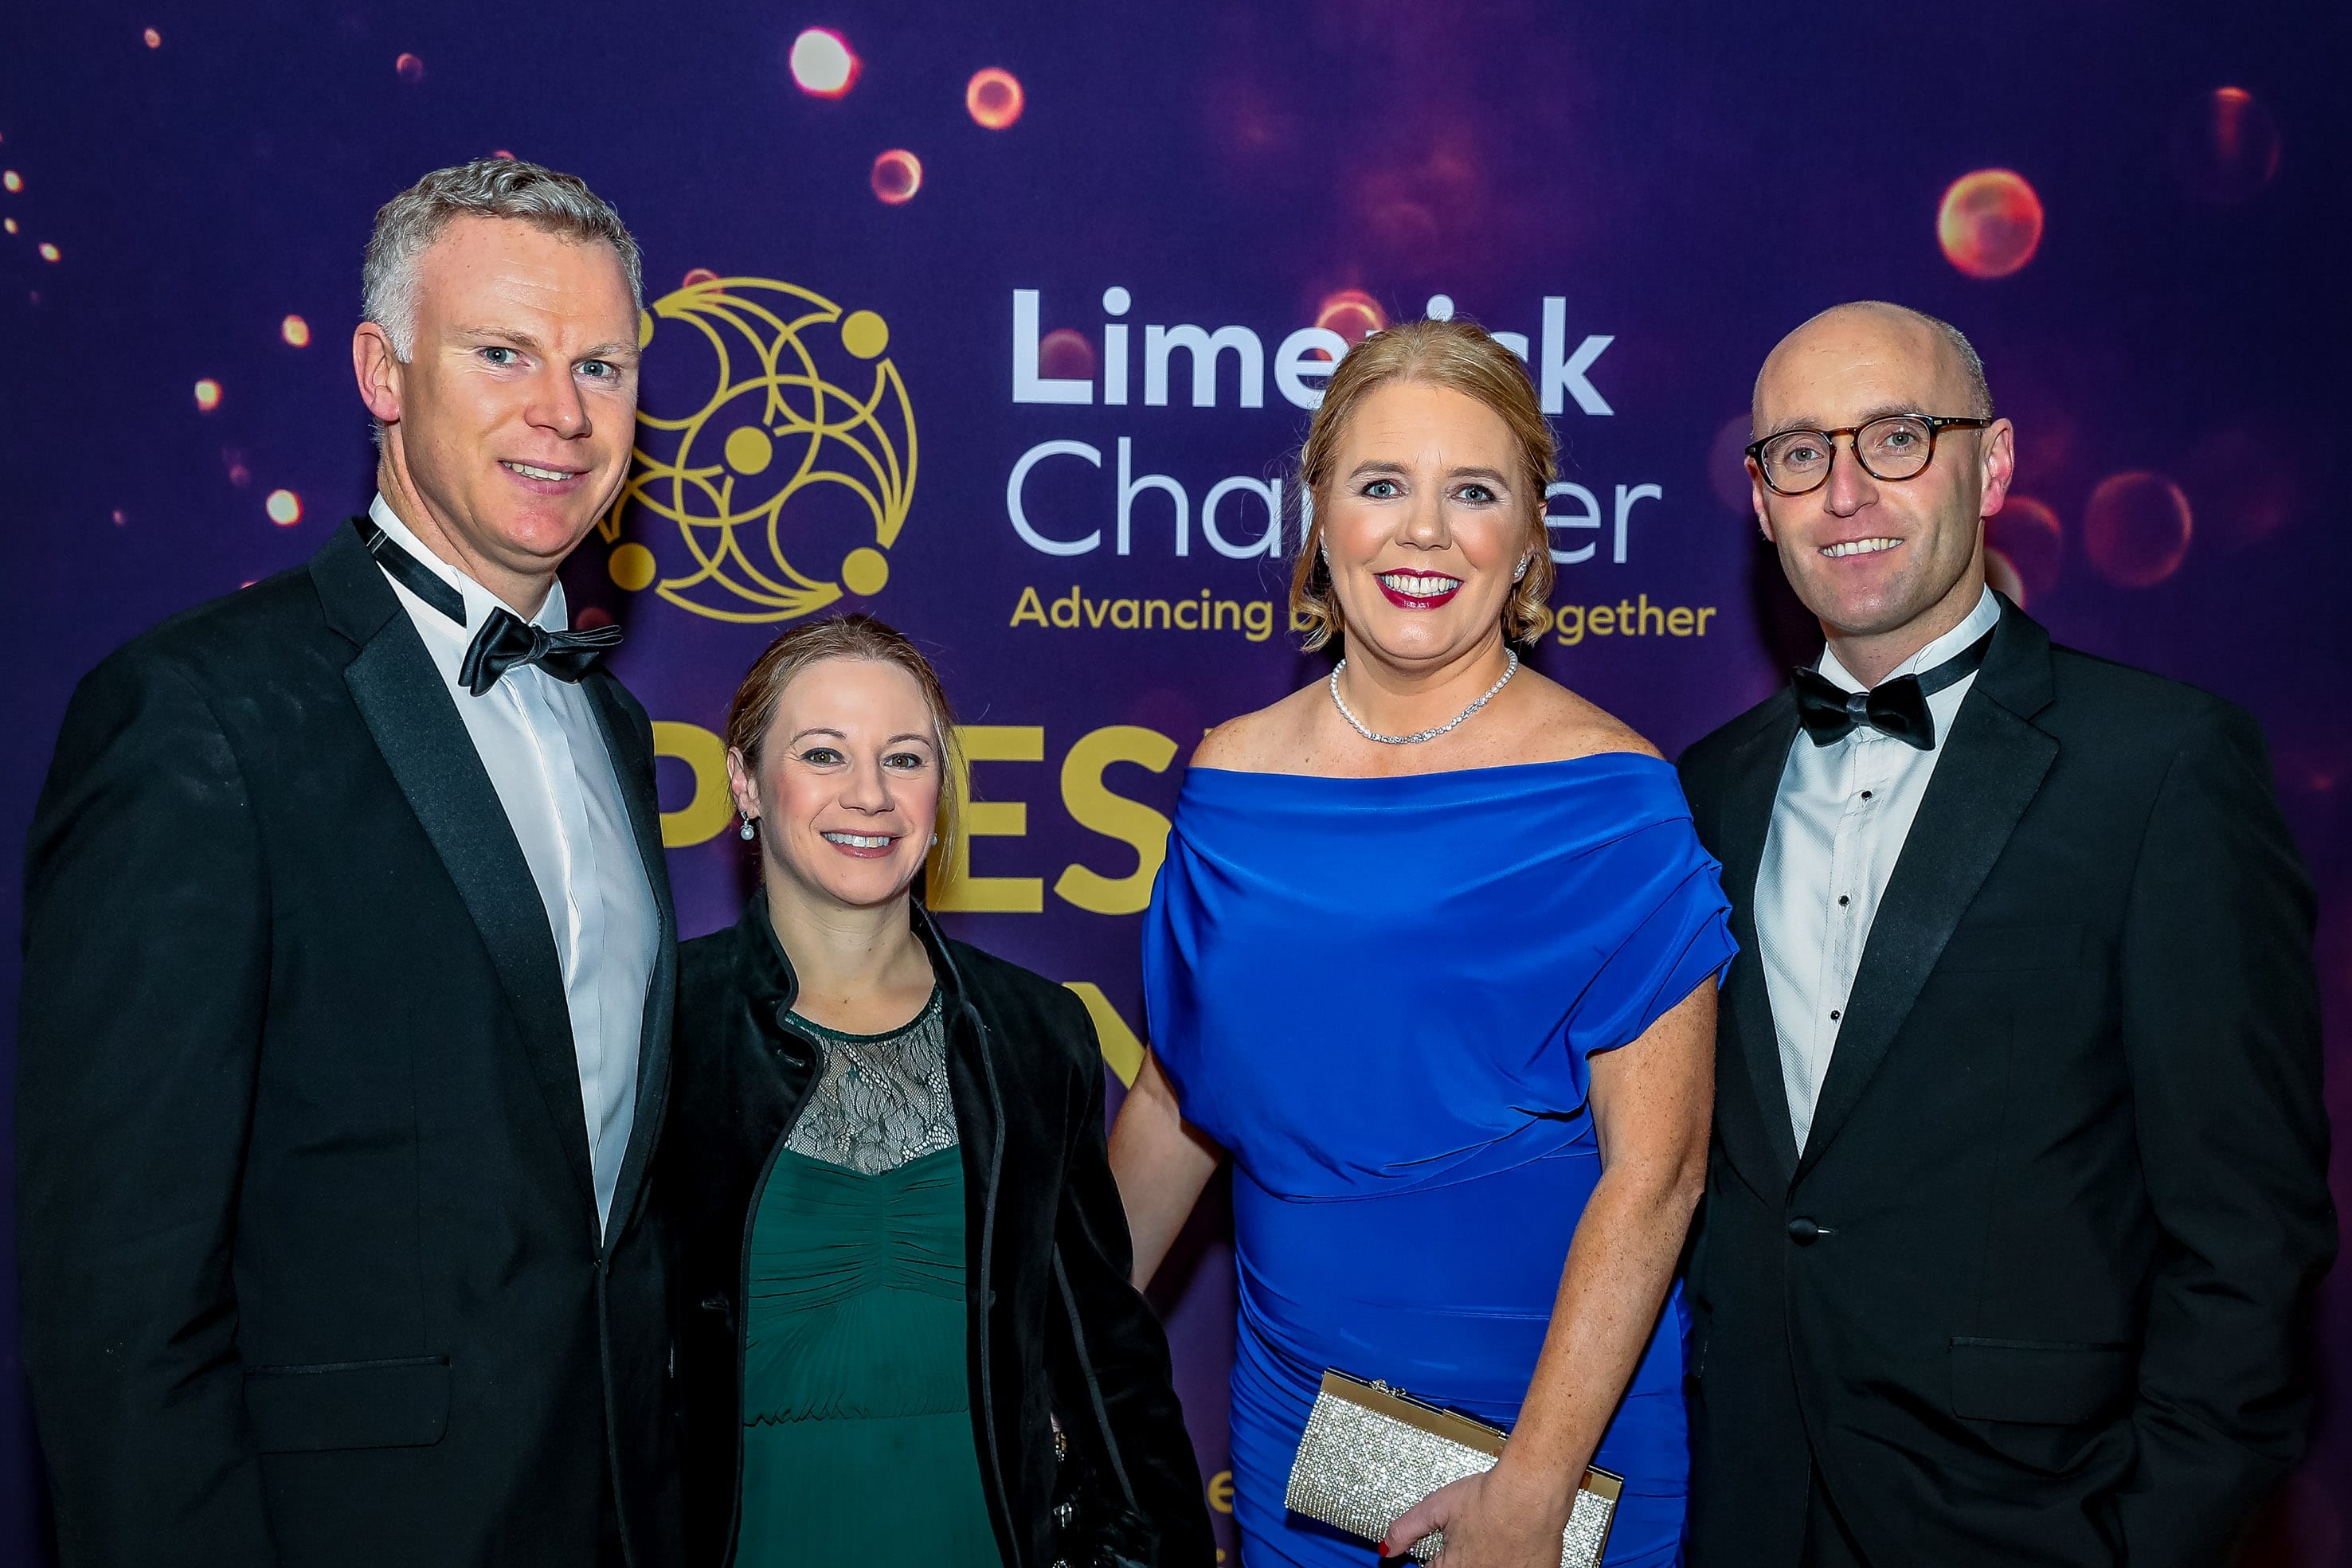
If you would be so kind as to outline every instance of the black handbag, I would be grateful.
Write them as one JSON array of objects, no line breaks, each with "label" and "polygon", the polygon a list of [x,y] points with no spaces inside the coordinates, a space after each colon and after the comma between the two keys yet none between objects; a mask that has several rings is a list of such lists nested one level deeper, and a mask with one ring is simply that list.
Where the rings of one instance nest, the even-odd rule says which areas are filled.
[{"label": "black handbag", "polygon": [[1072,1354],[1081,1387],[1070,1390],[1067,1406],[1057,1389],[1054,1419],[1055,1481],[1051,1508],[1052,1568],[1156,1568],[1158,1532],[1141,1513],[1120,1458],[1087,1347],[1074,1294],[1057,1247],[1052,1262],[1069,1332]]}]

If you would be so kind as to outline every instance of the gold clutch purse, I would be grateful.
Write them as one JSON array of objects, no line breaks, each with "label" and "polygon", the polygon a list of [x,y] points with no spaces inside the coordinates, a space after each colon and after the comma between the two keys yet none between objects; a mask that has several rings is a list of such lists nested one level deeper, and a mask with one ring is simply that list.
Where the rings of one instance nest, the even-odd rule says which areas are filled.
[{"label": "gold clutch purse", "polygon": [[[1397,1518],[1443,1486],[1492,1468],[1503,1451],[1507,1433],[1468,1416],[1425,1404],[1381,1383],[1366,1383],[1336,1370],[1326,1370],[1286,1487],[1286,1508],[1377,1543]],[[1623,1483],[1623,1478],[1596,1468],[1588,1469],[1562,1538],[1561,1568],[1599,1568]],[[1436,1557],[1443,1545],[1443,1532],[1434,1532],[1410,1545],[1410,1556],[1424,1563]]]}]

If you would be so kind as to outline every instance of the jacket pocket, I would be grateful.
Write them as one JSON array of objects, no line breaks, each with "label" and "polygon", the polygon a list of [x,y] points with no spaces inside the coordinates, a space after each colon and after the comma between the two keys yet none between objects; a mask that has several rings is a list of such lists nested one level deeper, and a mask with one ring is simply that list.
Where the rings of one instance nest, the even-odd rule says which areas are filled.
[{"label": "jacket pocket", "polygon": [[1956,972],[1995,970],[2003,971],[2070,968],[2079,964],[2084,927],[2079,924],[2051,925],[2025,924],[1963,925],[1952,935],[1937,962],[1938,970]]},{"label": "jacket pocket", "polygon": [[443,1437],[448,1418],[450,1364],[447,1356],[423,1356],[375,1361],[247,1368],[243,1381],[247,1412],[261,1452],[296,1452],[432,1446]]},{"label": "jacket pocket", "polygon": [[1955,1415],[1965,1419],[2052,1425],[2083,1425],[2111,1416],[2124,1407],[2131,1390],[2134,1369],[2131,1347],[2124,1343],[2030,1341],[1956,1336],[1952,1342],[1952,1407]]}]

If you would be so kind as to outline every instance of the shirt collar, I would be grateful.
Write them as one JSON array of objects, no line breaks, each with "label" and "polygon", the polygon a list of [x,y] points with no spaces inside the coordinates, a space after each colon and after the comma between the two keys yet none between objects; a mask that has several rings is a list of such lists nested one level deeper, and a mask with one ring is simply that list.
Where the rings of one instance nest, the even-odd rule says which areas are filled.
[{"label": "shirt collar", "polygon": [[[425,547],[379,492],[369,508],[370,518],[399,547],[459,594],[467,610],[465,626],[461,629],[394,581],[394,590],[422,625],[444,627],[461,645],[473,631],[484,625],[493,610],[511,609],[487,589]],[[529,622],[552,632],[568,630],[568,609],[561,580],[551,582],[546,600]]]},{"label": "shirt collar", "polygon": [[[1885,679],[1890,680],[1930,669],[1968,648],[1996,625],[2000,616],[2000,601],[1989,585],[1981,590],[1979,601],[1960,623],[1933,641],[1888,673]],[[1844,668],[1832,648],[1826,645],[1818,666],[1819,672],[1843,691],[1859,692],[1869,689]],[[1954,690],[1966,683],[1955,683]]]}]

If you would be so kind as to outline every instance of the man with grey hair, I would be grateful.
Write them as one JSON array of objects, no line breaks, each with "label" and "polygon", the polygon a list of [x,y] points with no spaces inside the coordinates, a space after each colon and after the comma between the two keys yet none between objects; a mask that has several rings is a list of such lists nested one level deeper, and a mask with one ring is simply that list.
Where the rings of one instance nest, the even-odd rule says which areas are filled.
[{"label": "man with grey hair", "polygon": [[2243,711],[2198,690],[2066,649],[1985,582],[1984,520],[2002,507],[2013,472],[2013,439],[1965,337],[1922,313],[1871,301],[1827,310],[1782,340],[1758,377],[1748,465],[1757,519],[1826,644],[1790,685],[1689,748],[1679,764],[1700,836],[1722,862],[1741,953],[1726,977],[1719,1021],[1714,1150],[1692,1266],[1693,1568],[1832,1568],[1990,1563],[2179,1568],[2221,1564],[2254,1504],[2297,1460],[2314,1392],[2301,1330],[2336,1241],[2328,1185],[2310,887],[2276,802],[2259,728]]},{"label": "man with grey hair", "polygon": [[119,649],[81,683],[67,715],[27,847],[18,1118],[25,1354],[68,1564],[667,1565],[679,1555],[669,1400],[669,1291],[645,1177],[664,1107],[675,946],[646,713],[597,662],[618,632],[572,630],[557,570],[621,487],[632,446],[640,317],[637,247],[611,208],[572,175],[488,158],[429,174],[377,214],[352,363],[381,446],[375,498],[304,566],[180,615]]}]

